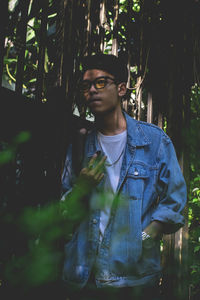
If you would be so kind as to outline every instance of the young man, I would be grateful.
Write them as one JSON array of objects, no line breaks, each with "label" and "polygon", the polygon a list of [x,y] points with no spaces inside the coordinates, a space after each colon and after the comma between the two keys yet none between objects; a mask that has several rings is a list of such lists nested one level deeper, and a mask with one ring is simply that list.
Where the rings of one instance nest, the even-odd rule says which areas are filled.
[{"label": "young man", "polygon": [[89,187],[87,192],[88,214],[78,227],[71,240],[65,247],[65,256],[63,278],[68,288],[72,287],[78,291],[74,294],[75,299],[98,299],[106,298],[122,299],[126,291],[126,299],[143,299],[144,295],[151,299],[157,299],[157,288],[161,273],[160,260],[160,239],[163,233],[174,233],[185,223],[181,214],[186,202],[186,187],[171,140],[161,129],[154,125],[134,120],[121,110],[121,99],[126,94],[127,68],[118,58],[112,55],[99,54],[84,58],[83,73],[81,88],[87,105],[95,117],[95,128],[87,134],[83,167],[78,178],[74,177],[72,162],[72,151],[70,146],[67,154],[63,176],[63,198],[66,202],[75,182],[84,182]]}]

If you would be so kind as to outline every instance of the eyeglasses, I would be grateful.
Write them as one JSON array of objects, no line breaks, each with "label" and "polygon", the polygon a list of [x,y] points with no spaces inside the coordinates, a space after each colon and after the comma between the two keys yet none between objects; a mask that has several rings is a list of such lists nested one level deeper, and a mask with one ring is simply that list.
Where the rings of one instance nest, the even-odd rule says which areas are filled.
[{"label": "eyeglasses", "polygon": [[92,85],[94,85],[95,89],[97,89],[97,90],[105,88],[105,86],[109,83],[109,79],[110,80],[114,81],[111,83],[116,83],[115,79],[108,76],[103,76],[96,78],[94,81],[84,80],[81,82],[81,86],[80,87],[82,91],[83,93],[84,91],[84,93],[89,91]]}]

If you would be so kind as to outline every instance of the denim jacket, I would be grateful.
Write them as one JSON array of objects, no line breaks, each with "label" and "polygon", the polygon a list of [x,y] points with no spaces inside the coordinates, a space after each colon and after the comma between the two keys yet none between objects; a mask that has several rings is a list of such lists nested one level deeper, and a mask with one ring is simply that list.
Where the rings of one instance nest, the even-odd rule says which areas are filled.
[{"label": "denim jacket", "polygon": [[[97,204],[92,206],[89,216],[82,222],[70,241],[65,246],[65,256],[63,274],[64,283],[76,285],[78,289],[85,286],[94,265],[96,272],[96,284],[98,288],[108,286],[116,287],[133,286],[147,284],[159,278],[161,270],[160,259],[160,240],[154,240],[150,247],[142,239],[142,231],[154,220],[161,221],[164,225],[165,233],[174,233],[184,225],[184,219],[181,213],[186,203],[187,192],[185,183],[176,155],[173,145],[169,137],[158,126],[136,120],[124,113],[127,124],[127,142],[117,190],[118,196],[115,200],[111,210],[110,220],[105,230],[103,240],[99,246],[99,232],[100,210]],[[63,187],[63,193],[67,193],[72,187],[72,178],[71,147],[69,147],[67,155],[62,179]],[[89,160],[100,148],[97,140],[96,131],[92,130],[87,137],[85,148],[85,157]],[[91,196],[98,203],[98,187]]]}]

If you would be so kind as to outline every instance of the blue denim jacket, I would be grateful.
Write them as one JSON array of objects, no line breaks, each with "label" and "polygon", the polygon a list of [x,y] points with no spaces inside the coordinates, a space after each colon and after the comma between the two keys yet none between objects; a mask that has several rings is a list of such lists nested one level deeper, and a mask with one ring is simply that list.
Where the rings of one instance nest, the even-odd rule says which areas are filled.
[{"label": "blue denim jacket", "polygon": [[[184,225],[184,219],[181,213],[186,203],[186,185],[176,157],[175,150],[169,137],[159,128],[152,124],[135,120],[124,113],[127,124],[127,142],[121,170],[120,178],[117,190],[119,195],[113,203],[110,219],[105,231],[102,242],[99,246],[99,232],[100,210],[98,206],[98,189],[96,189],[91,197],[96,200],[97,206],[93,205],[87,219],[81,223],[78,229],[74,234],[71,241],[65,245],[65,256],[63,274],[64,281],[68,284],[72,284],[80,288],[84,287],[87,282],[92,268],[95,263],[97,288],[108,286],[117,287],[132,286],[151,283],[160,276],[161,269],[160,260],[160,240],[155,240],[150,247],[142,239],[142,232],[154,219],[164,223],[165,233],[173,233]],[[72,186],[72,177],[71,148],[69,147],[63,174],[63,193],[69,191]],[[85,156],[88,160],[96,151],[100,151],[95,130],[88,134],[85,147]]]}]

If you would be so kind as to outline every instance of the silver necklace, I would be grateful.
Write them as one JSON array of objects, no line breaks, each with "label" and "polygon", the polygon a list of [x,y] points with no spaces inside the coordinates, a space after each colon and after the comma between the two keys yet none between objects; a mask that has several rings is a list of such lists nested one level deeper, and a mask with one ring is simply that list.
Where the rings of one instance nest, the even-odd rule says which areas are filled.
[{"label": "silver necklace", "polygon": [[[110,163],[109,164],[106,160],[105,165],[106,166],[110,167],[116,164],[117,164],[117,163],[120,159],[124,152],[125,148],[126,147],[123,147],[122,151],[119,156],[114,162]],[[103,150],[99,137],[98,140],[100,147],[103,153]]]}]

